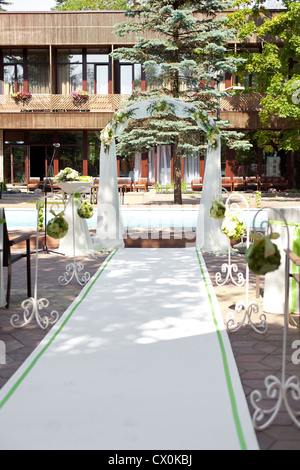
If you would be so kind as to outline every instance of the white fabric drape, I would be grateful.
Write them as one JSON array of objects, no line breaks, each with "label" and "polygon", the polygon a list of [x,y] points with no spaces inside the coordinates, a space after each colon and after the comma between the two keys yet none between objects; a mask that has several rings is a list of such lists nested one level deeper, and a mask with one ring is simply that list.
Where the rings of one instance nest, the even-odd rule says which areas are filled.
[{"label": "white fabric drape", "polygon": [[222,220],[215,220],[210,215],[210,211],[212,200],[219,199],[221,196],[221,165],[220,136],[217,137],[218,143],[216,150],[208,147],[208,151],[205,166],[204,178],[196,230],[196,246],[203,251],[216,252],[228,251],[229,245],[229,239],[222,233],[221,228]]},{"label": "white fabric drape", "polygon": [[136,153],[135,155],[134,172],[134,181],[137,182],[141,177],[141,161],[142,157],[141,153]]},{"label": "white fabric drape", "polygon": [[152,183],[153,182],[155,182],[155,148],[151,148],[148,152],[148,181]]},{"label": "white fabric drape", "polygon": [[184,178],[183,178],[186,183],[191,183],[192,180],[199,177],[200,175],[200,165],[199,161],[200,159],[199,155],[198,155],[193,156],[191,155],[184,158]]},{"label": "white fabric drape", "polygon": [[107,154],[103,145],[101,145],[100,158],[100,178],[98,194],[98,207],[97,226],[96,233],[93,239],[95,249],[102,250],[108,250],[120,247],[120,248],[124,247],[122,228],[122,224],[120,216],[118,187],[117,184],[117,167],[115,141],[114,139]]},{"label": "white fabric drape", "polygon": [[171,146],[169,145],[165,145],[163,146],[158,146],[157,149],[157,182],[164,185],[169,184],[171,181]]},{"label": "white fabric drape", "polygon": [[[98,224],[94,240],[96,249],[124,247],[122,223],[120,216],[117,180],[117,166],[115,138],[123,132],[131,118],[138,119],[148,118],[151,114],[151,106],[158,101],[153,99],[134,104],[126,109],[126,113],[132,113],[128,119],[124,122],[113,125],[113,138],[109,145],[101,145],[100,164],[100,179],[98,203]],[[229,243],[227,238],[221,231],[220,222],[210,217],[211,201],[221,196],[221,160],[220,137],[219,134],[216,138],[216,148],[208,147],[203,188],[197,225],[197,232],[196,236],[197,246],[204,251],[222,251],[228,250]],[[178,100],[166,98],[160,99],[173,107],[170,111],[179,118],[185,118],[193,116],[198,110],[192,105]],[[206,132],[210,129],[216,127],[212,117],[206,116],[204,124],[199,117],[194,117],[199,127]]]}]

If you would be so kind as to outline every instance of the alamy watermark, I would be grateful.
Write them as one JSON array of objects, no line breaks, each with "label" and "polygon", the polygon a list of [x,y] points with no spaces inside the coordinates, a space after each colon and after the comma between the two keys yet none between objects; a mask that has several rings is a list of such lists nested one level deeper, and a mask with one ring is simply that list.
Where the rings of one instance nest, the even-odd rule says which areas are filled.
[{"label": "alamy watermark", "polygon": [[295,90],[292,95],[292,103],[296,105],[300,103],[300,80],[296,80],[292,85],[292,88],[295,89]]}]

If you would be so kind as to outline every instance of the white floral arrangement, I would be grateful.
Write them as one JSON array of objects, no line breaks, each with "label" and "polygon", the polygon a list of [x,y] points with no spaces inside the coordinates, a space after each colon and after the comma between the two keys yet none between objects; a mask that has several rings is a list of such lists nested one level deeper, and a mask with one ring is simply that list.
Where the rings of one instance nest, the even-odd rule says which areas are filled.
[{"label": "white floral arrangement", "polygon": [[213,149],[216,149],[218,144],[218,139],[217,137],[219,136],[220,132],[217,128],[211,128],[206,134],[209,146]]},{"label": "white floral arrangement", "polygon": [[77,212],[79,217],[84,219],[88,219],[92,217],[93,215],[93,206],[89,202],[85,201],[78,207]]},{"label": "white floral arrangement", "polygon": [[51,237],[55,239],[60,239],[66,236],[69,227],[67,222],[65,218],[64,217],[64,212],[60,212],[60,213],[56,215],[54,211],[52,209],[51,212],[54,216],[47,224],[46,229],[47,234]]},{"label": "white floral arrangement", "polygon": [[242,222],[236,214],[233,214],[229,212],[225,214],[225,217],[222,223],[221,229],[224,234],[231,240],[236,240],[244,236],[246,231],[246,227],[244,223]]},{"label": "white floral arrangement", "polygon": [[75,181],[80,181],[80,174],[75,170],[71,168],[67,167],[66,168],[62,170],[56,175],[54,179],[54,183],[64,182]]},{"label": "white floral arrangement", "polygon": [[100,136],[102,142],[106,148],[109,148],[112,142],[114,137],[114,133],[112,125],[110,123],[101,131]]},{"label": "white floral arrangement", "polygon": [[54,179],[54,183],[64,182],[77,181],[91,181],[93,177],[87,176],[81,176],[80,173],[73,169],[68,167],[66,167],[66,168],[62,170],[56,175]]},{"label": "white floral arrangement", "polygon": [[226,207],[222,201],[221,199],[217,200],[213,200],[212,202],[212,205],[210,211],[210,216],[215,219],[223,219],[225,216],[226,211]]}]

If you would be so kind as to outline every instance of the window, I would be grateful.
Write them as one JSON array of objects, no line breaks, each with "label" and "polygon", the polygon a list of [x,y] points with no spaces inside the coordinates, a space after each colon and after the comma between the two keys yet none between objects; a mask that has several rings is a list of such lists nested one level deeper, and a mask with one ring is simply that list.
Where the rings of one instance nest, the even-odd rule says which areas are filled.
[{"label": "window", "polygon": [[109,69],[110,59],[108,53],[102,53],[106,51],[100,49],[98,50],[93,50],[87,49],[87,91],[92,94],[109,94]]},{"label": "window", "polygon": [[57,88],[57,92],[60,94],[69,94],[82,88],[83,80],[83,58],[81,50],[68,50],[57,50],[57,71],[58,75]]},{"label": "window", "polygon": [[3,83],[2,92],[7,95],[18,91],[27,90],[32,93],[49,93],[49,53],[47,49],[3,49],[2,52],[3,74]]},{"label": "window", "polygon": [[99,138],[96,134],[95,132],[88,132],[87,136],[88,136],[88,175],[94,177],[99,177],[100,165],[100,142]]},{"label": "window", "polygon": [[12,93],[23,90],[24,69],[23,62],[23,50],[15,50],[3,49],[2,53],[3,57],[3,70],[4,94],[9,95]]},{"label": "window", "polygon": [[48,50],[40,49],[29,49],[27,58],[28,64],[28,89],[31,93],[38,94],[46,94],[50,93],[49,78],[49,54]]},{"label": "window", "polygon": [[141,64],[133,64],[124,60],[120,60],[120,94],[131,94],[133,90],[141,91],[142,69]]}]

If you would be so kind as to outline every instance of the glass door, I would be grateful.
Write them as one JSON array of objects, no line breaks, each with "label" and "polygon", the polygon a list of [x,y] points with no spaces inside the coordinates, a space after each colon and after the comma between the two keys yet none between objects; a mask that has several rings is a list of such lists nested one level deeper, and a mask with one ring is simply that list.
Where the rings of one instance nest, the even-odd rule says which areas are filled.
[{"label": "glass door", "polygon": [[27,172],[26,165],[28,160],[27,155],[28,155],[27,146],[10,146],[5,149],[5,163],[4,167],[5,171],[5,181],[15,185],[25,185],[27,182]]}]

